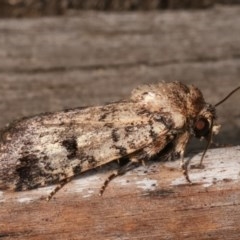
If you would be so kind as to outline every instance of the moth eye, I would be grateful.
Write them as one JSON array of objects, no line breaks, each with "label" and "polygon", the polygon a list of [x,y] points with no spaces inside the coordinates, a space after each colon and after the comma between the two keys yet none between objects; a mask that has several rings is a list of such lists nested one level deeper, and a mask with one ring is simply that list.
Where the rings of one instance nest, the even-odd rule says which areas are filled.
[{"label": "moth eye", "polygon": [[194,129],[195,135],[198,138],[205,136],[207,136],[209,132],[209,123],[207,119],[205,118],[199,118],[195,123]]}]

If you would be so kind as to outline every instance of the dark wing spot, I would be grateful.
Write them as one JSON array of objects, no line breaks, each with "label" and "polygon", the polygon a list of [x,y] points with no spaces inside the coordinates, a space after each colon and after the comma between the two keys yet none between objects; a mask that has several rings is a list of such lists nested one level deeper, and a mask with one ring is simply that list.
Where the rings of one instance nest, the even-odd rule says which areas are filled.
[{"label": "dark wing spot", "polygon": [[113,128],[114,124],[112,123],[105,123],[104,126],[109,128]]},{"label": "dark wing spot", "polygon": [[78,151],[77,158],[80,160],[81,164],[87,161],[89,165],[89,169],[92,168],[94,168],[96,166],[97,162],[97,161],[94,156],[90,155],[88,155],[85,151],[84,153],[84,149],[80,148]]},{"label": "dark wing spot", "polygon": [[153,124],[153,123],[150,119],[149,121],[150,130],[149,133],[150,137],[154,140],[152,141],[156,141],[157,137],[158,139],[158,134],[154,131]]},{"label": "dark wing spot", "polygon": [[119,134],[117,129],[113,129],[112,132],[112,138],[114,142],[115,142],[119,141],[120,137],[120,134]]},{"label": "dark wing spot", "polygon": [[87,156],[87,160],[88,162],[90,167],[93,168],[95,167],[97,162],[95,158],[93,157],[95,156]]},{"label": "dark wing spot", "polygon": [[79,166],[75,166],[73,169],[74,175],[79,175],[77,174],[81,173],[81,167],[78,165]]},{"label": "dark wing spot", "polygon": [[17,184],[16,185],[16,191],[20,191],[24,189],[31,189],[36,187],[36,183],[35,185],[36,179],[40,176],[42,176],[42,172],[38,165],[39,161],[39,160],[36,155],[31,154],[33,155],[28,155],[18,159],[19,164],[17,165],[16,169],[16,173],[19,177],[19,180]]},{"label": "dark wing spot", "polygon": [[103,113],[101,116],[100,114],[99,121],[104,121],[107,117],[108,113],[106,112],[107,113]]},{"label": "dark wing spot", "polygon": [[154,119],[155,121],[163,123],[168,129],[172,128],[174,124],[173,125],[173,121],[171,117],[167,115],[169,114],[165,113],[160,113],[162,114],[158,113],[160,114],[154,114]]},{"label": "dark wing spot", "polygon": [[127,133],[135,131],[134,130],[134,126],[127,126],[124,128]]},{"label": "dark wing spot", "polygon": [[71,137],[73,138],[66,139],[62,142],[62,146],[64,146],[68,152],[68,156],[67,154],[68,159],[72,159],[76,157],[77,153],[77,144],[76,137]]},{"label": "dark wing spot", "polygon": [[113,146],[120,151],[119,152],[119,153],[122,157],[127,155],[128,153],[127,154],[127,149],[125,147],[119,146]]},{"label": "dark wing spot", "polygon": [[130,133],[134,132],[134,126],[127,126],[124,128],[125,132],[125,137],[128,137]]}]

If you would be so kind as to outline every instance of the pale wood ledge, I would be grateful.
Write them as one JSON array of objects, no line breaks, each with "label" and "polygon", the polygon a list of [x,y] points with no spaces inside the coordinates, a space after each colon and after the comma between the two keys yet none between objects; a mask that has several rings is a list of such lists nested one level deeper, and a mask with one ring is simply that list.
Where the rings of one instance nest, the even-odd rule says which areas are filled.
[{"label": "pale wood ledge", "polygon": [[[106,168],[85,174],[67,185],[49,202],[41,200],[41,196],[47,196],[53,187],[18,193],[12,193],[0,192],[0,239],[122,239],[229,239],[240,239],[240,146],[209,150],[204,163],[206,169],[190,169],[190,178],[196,184],[192,185],[187,184],[179,168],[179,161],[163,163],[154,163],[149,167],[141,167],[127,174],[112,181],[102,197],[98,197],[98,192],[104,180],[109,174]],[[192,159],[192,163],[198,163],[201,155],[197,154]]]}]

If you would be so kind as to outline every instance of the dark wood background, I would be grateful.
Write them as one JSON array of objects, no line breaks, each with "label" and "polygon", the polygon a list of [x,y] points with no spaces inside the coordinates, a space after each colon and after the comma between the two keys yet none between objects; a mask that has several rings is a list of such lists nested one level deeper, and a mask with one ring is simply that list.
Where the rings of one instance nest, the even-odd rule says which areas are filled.
[{"label": "dark wood background", "polygon": [[136,11],[163,10],[190,9],[207,9],[219,4],[226,5],[235,5],[240,4],[240,0],[50,0],[46,1],[40,0],[0,0],[0,17],[34,17],[43,16],[62,15],[66,13],[69,9],[88,10],[113,11]]}]

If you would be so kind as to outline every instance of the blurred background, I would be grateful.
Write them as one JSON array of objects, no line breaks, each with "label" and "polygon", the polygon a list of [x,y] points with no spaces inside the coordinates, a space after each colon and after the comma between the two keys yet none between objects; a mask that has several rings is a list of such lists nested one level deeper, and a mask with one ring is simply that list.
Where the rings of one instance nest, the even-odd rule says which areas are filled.
[{"label": "blurred background", "polygon": [[[89,105],[102,104],[128,97],[133,88],[144,83],[156,83],[162,80],[169,81],[181,81],[186,84],[195,84],[203,93],[207,102],[214,104],[220,100],[233,89],[240,85],[240,0],[107,0],[0,0],[0,127],[4,127],[7,123],[19,118],[44,112]],[[218,122],[223,125],[220,134],[215,138],[215,142],[221,145],[240,145],[240,91],[218,108]],[[202,147],[198,142],[191,145],[196,148]]]},{"label": "blurred background", "polygon": [[61,15],[67,13],[70,9],[83,10],[90,10],[113,11],[133,11],[140,10],[147,11],[151,10],[184,9],[189,9],[210,8],[218,4],[232,5],[233,4],[239,4],[240,0],[0,0],[0,11],[1,17],[30,17],[48,15]]}]

